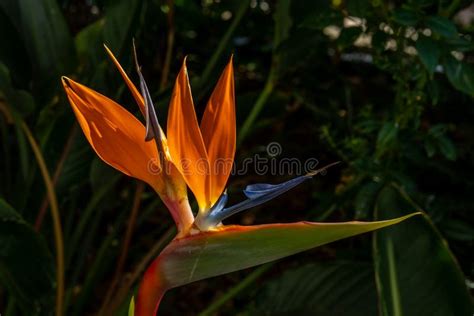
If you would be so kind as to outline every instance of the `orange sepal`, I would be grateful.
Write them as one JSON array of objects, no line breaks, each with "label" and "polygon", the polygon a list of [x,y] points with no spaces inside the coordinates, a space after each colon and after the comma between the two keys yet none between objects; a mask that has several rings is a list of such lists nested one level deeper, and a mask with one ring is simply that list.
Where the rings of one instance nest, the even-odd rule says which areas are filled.
[{"label": "orange sepal", "polygon": [[205,110],[200,127],[202,135],[207,151],[211,168],[210,172],[211,176],[211,190],[210,194],[211,204],[216,202],[224,190],[229,176],[232,170],[236,146],[236,126],[233,67],[231,59],[222,74],[211,96]]},{"label": "orange sepal", "polygon": [[158,191],[162,190],[163,183],[158,175],[157,157],[158,153],[155,146],[152,142],[145,142],[145,127],[130,113],[115,102],[95,91],[68,78],[63,77],[62,82],[73,110],[87,139],[95,151],[103,161],[125,174],[147,182]]},{"label": "orange sepal", "polygon": [[194,194],[201,210],[210,207],[209,196],[209,163],[206,151],[197,120],[191,93],[185,60],[176,80],[170,103],[167,126],[168,145],[172,161],[177,167],[182,174],[187,184]]}]

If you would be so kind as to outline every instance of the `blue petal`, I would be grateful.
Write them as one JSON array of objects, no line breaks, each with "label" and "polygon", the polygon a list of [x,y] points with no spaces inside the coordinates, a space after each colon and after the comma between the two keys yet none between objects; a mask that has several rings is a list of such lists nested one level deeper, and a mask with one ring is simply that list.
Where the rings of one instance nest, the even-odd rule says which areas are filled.
[{"label": "blue petal", "polygon": [[265,183],[248,185],[244,191],[243,191],[247,198],[251,199],[255,199],[264,195],[270,194],[273,192],[279,192],[280,190],[284,190],[279,194],[283,193],[297,185],[301,183],[305,180],[311,178],[305,175],[306,176],[301,176],[283,183],[279,184],[263,184]]},{"label": "blue petal", "polygon": [[226,208],[225,205],[227,201],[227,195],[225,191],[216,204],[211,209],[206,220],[210,226],[216,225],[226,218],[237,213],[264,203],[275,198],[314,176],[324,170],[338,163],[336,162],[302,176],[290,180],[280,184],[266,184],[262,183],[249,185],[245,188],[244,193],[248,199],[234,205]]},{"label": "blue petal", "polygon": [[247,186],[244,192],[249,199],[241,202],[230,207],[224,208],[217,214],[221,221],[226,218],[232,215],[242,211],[256,206],[264,203],[275,198],[293,188],[306,180],[311,178],[312,176],[304,175],[280,184],[275,185],[267,184],[256,184]]},{"label": "blue petal", "polygon": [[224,208],[227,203],[228,199],[228,196],[226,191],[224,191],[215,204],[211,207],[210,212],[211,216],[213,215],[211,214],[216,214],[220,212]]}]

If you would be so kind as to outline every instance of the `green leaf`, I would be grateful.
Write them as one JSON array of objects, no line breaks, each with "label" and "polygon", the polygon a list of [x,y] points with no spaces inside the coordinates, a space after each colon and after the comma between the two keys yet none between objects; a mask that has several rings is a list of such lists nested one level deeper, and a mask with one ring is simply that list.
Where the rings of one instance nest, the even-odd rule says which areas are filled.
[{"label": "green leaf", "polygon": [[443,43],[447,46],[446,50],[451,51],[468,52],[473,50],[474,48],[474,43],[470,40],[461,37],[446,39]]},{"label": "green leaf", "polygon": [[417,212],[406,216],[385,221],[371,222],[322,223],[304,222],[285,224],[273,224],[249,226],[225,226],[217,231],[205,232],[173,240],[153,263],[145,274],[137,298],[136,305],[142,313],[136,316],[150,315],[166,290],[211,277],[251,267],[279,259],[338,240],[368,232],[388,226],[396,224],[417,214]]},{"label": "green leaf", "polygon": [[8,16],[18,32],[21,36],[22,41],[27,50],[30,61],[33,68],[33,76],[36,85],[34,88],[39,92],[43,94],[47,93],[46,97],[50,97],[54,87],[58,87],[58,76],[70,71],[75,63],[74,60],[75,53],[73,43],[67,26],[56,0],[6,0],[0,2],[0,9]]},{"label": "green leaf", "polygon": [[415,26],[419,20],[418,14],[414,11],[402,8],[395,10],[392,17],[394,21],[398,23],[399,24],[406,26]]},{"label": "green leaf", "polygon": [[[446,243],[427,216],[420,216],[396,226],[375,233],[373,251],[373,255],[375,262],[377,284],[382,315],[396,316],[401,315],[472,315],[473,310],[470,297],[465,284],[465,279]],[[380,219],[402,215],[401,210],[410,210],[414,208],[401,199],[401,195],[391,187],[386,187],[381,192],[375,214],[375,218]]]},{"label": "green leaf", "polygon": [[425,22],[426,26],[436,33],[443,36],[447,38],[454,38],[458,36],[458,33],[456,27],[452,21],[445,17],[439,16],[433,16],[426,18]]},{"label": "green leaf", "polygon": [[357,220],[364,219],[368,218],[371,211],[375,202],[377,196],[382,184],[378,182],[371,181],[364,184],[359,190],[357,194],[354,202],[356,218]]},{"label": "green leaf", "polygon": [[472,65],[464,63],[458,60],[451,56],[448,56],[445,60],[443,64],[447,76],[452,85],[457,89],[465,93],[470,95],[474,95],[474,68]]},{"label": "green leaf", "polygon": [[259,287],[254,308],[250,307],[250,315],[270,315],[274,316],[293,315],[313,315],[324,316],[341,315],[362,316],[377,315],[377,302],[375,281],[371,264],[352,262],[343,262],[330,264],[309,264],[287,271],[281,275],[277,275]]},{"label": "green leaf", "polygon": [[395,142],[397,138],[399,128],[397,124],[393,122],[386,122],[382,127],[379,132],[377,138],[376,149],[376,153],[375,155],[378,160],[392,147]]},{"label": "green leaf", "polygon": [[105,22],[104,18],[103,18],[91,24],[90,24],[81,30],[76,36],[74,40],[77,53],[79,57],[83,63],[90,63],[96,65],[103,61],[105,56],[103,46],[104,39],[103,38],[103,34]]},{"label": "green leaf", "polygon": [[5,98],[10,105],[10,108],[21,116],[23,117],[29,114],[33,111],[35,107],[35,103],[33,97],[26,91],[22,90],[18,90],[13,87],[11,82],[10,71],[5,65],[0,62],[0,94],[3,94]]},{"label": "green leaf", "polygon": [[436,145],[435,141],[431,138],[427,138],[424,143],[425,149],[426,152],[428,157],[430,158],[434,156],[436,152]]},{"label": "green leaf", "polygon": [[474,241],[474,228],[471,224],[466,221],[454,219],[450,219],[440,223],[440,225],[442,230],[445,235],[449,238],[460,241]]},{"label": "green leaf", "polygon": [[437,138],[438,144],[440,151],[445,157],[446,159],[454,161],[457,157],[457,151],[455,146],[453,142],[449,138],[444,135],[441,136]]},{"label": "green leaf", "polygon": [[286,224],[272,224],[252,226],[228,226],[222,231],[206,233],[173,241],[162,253],[164,261],[162,267],[166,280],[171,287],[179,286],[202,279],[243,269],[275,260],[338,240],[378,229],[398,223],[414,215],[412,214],[407,216],[380,222],[315,223],[305,222]]},{"label": "green leaf", "polygon": [[135,305],[134,301],[134,297],[133,296],[130,302],[128,313],[128,316],[134,316]]},{"label": "green leaf", "polygon": [[416,48],[421,61],[431,75],[432,75],[439,61],[440,55],[441,55],[441,51],[437,43],[430,37],[425,36],[421,35],[416,42]]},{"label": "green leaf", "polygon": [[138,0],[120,0],[122,1],[108,0],[104,11],[106,12],[104,30],[104,42],[110,49],[118,55],[121,54],[126,46],[131,44],[131,40],[134,34],[132,32],[134,24],[138,22],[139,13],[143,2]]},{"label": "green leaf", "polygon": [[54,265],[52,256],[50,254],[42,237],[26,222],[22,218],[13,208],[2,199],[0,199],[0,278],[2,286],[6,288],[9,294],[13,296],[27,315],[33,315],[33,311],[40,309],[40,303],[47,296],[53,294],[54,272]]}]

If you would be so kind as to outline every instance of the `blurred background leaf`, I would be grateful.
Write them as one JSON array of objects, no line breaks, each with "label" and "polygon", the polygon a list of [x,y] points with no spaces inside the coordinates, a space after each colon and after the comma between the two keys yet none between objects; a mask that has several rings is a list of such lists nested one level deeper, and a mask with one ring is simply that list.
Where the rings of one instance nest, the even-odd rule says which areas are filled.
[{"label": "blurred background leaf", "polygon": [[[465,286],[465,280],[454,257],[447,246],[445,241],[427,217],[421,217],[414,220],[386,230],[374,233],[374,244],[373,251],[381,314],[386,315],[469,315],[472,311],[472,304],[470,296]],[[397,213],[401,215],[410,212],[415,209],[406,201],[409,197],[404,197],[392,187],[385,187],[380,193],[375,210],[375,215],[377,219],[389,218]]]}]

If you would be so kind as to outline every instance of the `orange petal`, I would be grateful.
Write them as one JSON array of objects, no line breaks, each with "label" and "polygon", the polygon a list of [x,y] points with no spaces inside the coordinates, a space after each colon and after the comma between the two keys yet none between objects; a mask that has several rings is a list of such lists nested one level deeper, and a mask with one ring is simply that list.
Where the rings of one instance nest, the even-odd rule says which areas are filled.
[{"label": "orange petal", "polygon": [[186,60],[184,60],[182,67],[176,80],[170,103],[167,126],[168,145],[172,160],[184,177],[186,182],[194,194],[201,210],[210,208],[209,193],[209,163],[206,151],[195,113],[186,67]]},{"label": "orange petal", "polygon": [[139,91],[133,83],[129,78],[124,70],[118,61],[108,47],[104,44],[104,46],[109,56],[112,60],[119,71],[124,80],[131,92],[134,98],[139,106],[140,110],[145,117],[146,114],[145,105],[143,97]]},{"label": "orange petal", "polygon": [[211,175],[211,191],[210,196],[212,205],[216,202],[224,190],[233,165],[236,143],[236,124],[235,109],[233,68],[231,59],[222,74],[212,94],[205,110],[201,124],[201,131],[209,159]]},{"label": "orange petal", "polygon": [[129,112],[113,101],[93,90],[63,76],[62,81],[71,105],[85,135],[92,147],[103,161],[127,175],[137,178],[146,182],[156,189],[162,184],[157,176],[157,150],[153,142],[145,142],[145,127]]}]

